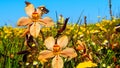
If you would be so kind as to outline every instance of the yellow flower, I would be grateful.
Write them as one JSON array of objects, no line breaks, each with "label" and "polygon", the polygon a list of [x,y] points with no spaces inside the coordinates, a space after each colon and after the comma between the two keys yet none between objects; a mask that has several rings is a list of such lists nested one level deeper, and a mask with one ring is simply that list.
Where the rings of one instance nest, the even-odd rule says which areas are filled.
[{"label": "yellow flower", "polygon": [[91,62],[93,61],[84,61],[86,62],[79,63],[76,68],[85,68],[92,67],[96,67],[97,65],[98,64]]},{"label": "yellow flower", "polygon": [[92,30],[89,32],[94,34],[95,33],[99,33],[101,31],[97,30]]},{"label": "yellow flower", "polygon": [[102,64],[103,67],[106,67],[106,64]]},{"label": "yellow flower", "polygon": [[76,39],[77,38],[77,34],[76,33],[73,37],[73,39]]},{"label": "yellow flower", "polygon": [[102,25],[99,23],[97,23],[96,26],[100,27]]},{"label": "yellow flower", "polygon": [[110,42],[108,40],[104,40],[102,44],[105,45],[106,45]]},{"label": "yellow flower", "polygon": [[58,22],[63,24],[64,22],[64,17],[61,15],[60,14]]},{"label": "yellow flower", "polygon": [[65,34],[69,35],[71,32],[72,31],[69,30],[65,31]]},{"label": "yellow flower", "polygon": [[26,61],[26,65],[29,65],[31,63],[27,62]]},{"label": "yellow flower", "polygon": [[78,35],[82,35],[83,33],[82,32],[78,32]]},{"label": "yellow flower", "polygon": [[34,45],[36,44],[32,44],[32,47],[36,46]]},{"label": "yellow flower", "polygon": [[10,27],[4,26],[3,29],[4,33],[9,34],[13,33],[11,32],[12,28]]},{"label": "yellow flower", "polygon": [[105,32],[107,32],[107,29],[103,27],[101,27],[99,28]]},{"label": "yellow flower", "polygon": [[84,33],[86,30],[86,28],[84,27],[80,27],[80,28]]},{"label": "yellow flower", "polygon": [[116,19],[113,19],[112,22],[115,23],[116,21]]},{"label": "yellow flower", "polygon": [[48,37],[45,41],[44,43],[45,45],[48,49],[49,50],[45,50],[41,51],[38,57],[38,61],[39,59],[40,61],[46,59],[54,57],[52,61],[52,68],[63,68],[63,61],[61,57],[61,56],[67,58],[71,59],[72,58],[76,57],[77,55],[77,54],[73,48],[64,48],[67,46],[68,42],[68,37],[67,36],[63,36],[57,39],[57,43],[55,43],[55,39],[52,37]]},{"label": "yellow flower", "polygon": [[39,63],[37,61],[33,61],[33,65],[37,65]]}]

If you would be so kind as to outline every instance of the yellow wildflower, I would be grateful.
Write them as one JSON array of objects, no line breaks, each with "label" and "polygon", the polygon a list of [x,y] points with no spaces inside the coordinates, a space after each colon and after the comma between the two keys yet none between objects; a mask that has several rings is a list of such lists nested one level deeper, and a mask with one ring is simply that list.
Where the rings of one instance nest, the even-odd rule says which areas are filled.
[{"label": "yellow wildflower", "polygon": [[92,67],[96,67],[97,65],[98,64],[91,62],[93,61],[84,61],[86,62],[79,63],[76,68],[83,68]]},{"label": "yellow wildflower", "polygon": [[92,30],[89,32],[94,34],[95,33],[99,33],[101,31],[97,30]]},{"label": "yellow wildflower", "polygon": [[80,28],[84,33],[86,30],[86,28],[84,27],[80,27]]}]

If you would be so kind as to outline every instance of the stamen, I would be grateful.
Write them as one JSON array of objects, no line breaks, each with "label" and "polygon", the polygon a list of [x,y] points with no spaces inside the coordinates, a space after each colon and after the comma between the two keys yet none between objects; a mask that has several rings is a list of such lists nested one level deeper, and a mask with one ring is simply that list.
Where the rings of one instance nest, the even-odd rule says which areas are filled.
[{"label": "stamen", "polygon": [[33,22],[36,22],[39,18],[39,14],[37,12],[33,12],[32,14],[32,18]]},{"label": "stamen", "polygon": [[53,51],[55,55],[58,55],[60,51],[60,46],[56,44],[53,46]]}]

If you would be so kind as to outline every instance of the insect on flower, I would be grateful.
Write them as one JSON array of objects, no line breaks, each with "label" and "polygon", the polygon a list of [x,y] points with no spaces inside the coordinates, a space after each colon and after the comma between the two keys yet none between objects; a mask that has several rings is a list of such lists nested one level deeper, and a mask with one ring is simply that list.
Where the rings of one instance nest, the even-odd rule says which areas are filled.
[{"label": "insect on flower", "polygon": [[52,19],[48,17],[42,18],[43,14],[46,14],[50,11],[44,7],[46,6],[41,6],[37,8],[34,8],[33,4],[30,3],[25,1],[26,6],[25,8],[26,14],[29,16],[27,17],[22,17],[18,20],[17,25],[20,26],[27,26],[27,28],[25,32],[24,32],[22,36],[27,35],[25,34],[30,33],[33,37],[37,37],[39,34],[40,30],[42,26],[47,26],[47,27],[55,25],[54,24]]},{"label": "insect on flower", "polygon": [[69,58],[69,59],[73,58],[77,56],[77,54],[73,48],[64,48],[67,46],[68,42],[68,37],[66,36],[61,36],[63,37],[59,37],[57,40],[57,42],[55,45],[55,39],[52,37],[48,37],[45,41],[44,43],[45,45],[48,49],[49,50],[45,50],[41,51],[38,57],[38,60],[42,61],[43,60],[48,60],[46,59],[54,57],[52,60],[52,68],[63,68],[63,61],[61,57]]}]

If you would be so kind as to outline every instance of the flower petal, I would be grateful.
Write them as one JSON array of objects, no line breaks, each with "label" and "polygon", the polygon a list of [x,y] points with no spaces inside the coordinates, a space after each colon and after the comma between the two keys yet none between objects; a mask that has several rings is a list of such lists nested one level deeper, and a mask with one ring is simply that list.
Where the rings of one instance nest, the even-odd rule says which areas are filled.
[{"label": "flower petal", "polygon": [[52,61],[52,68],[63,68],[63,62],[62,58],[58,55],[54,57]]},{"label": "flower petal", "polygon": [[38,57],[38,60],[43,60],[54,57],[54,55],[52,51],[46,50],[42,50],[44,51],[41,51]]},{"label": "flower petal", "polygon": [[39,19],[39,23],[47,27],[55,26],[54,25],[54,24],[53,20],[49,17],[45,17],[44,19]]},{"label": "flower petal", "polygon": [[67,48],[62,51],[61,52],[60,56],[61,54],[61,56],[71,58],[69,59],[73,58],[77,56],[77,54],[73,48]]},{"label": "flower petal", "polygon": [[18,20],[17,25],[20,26],[25,26],[31,23],[32,22],[30,18],[26,17],[22,17]]},{"label": "flower petal", "polygon": [[32,13],[33,13],[35,9],[33,5],[34,4],[28,3],[30,2],[25,2],[26,5],[25,10],[27,15],[32,18]]},{"label": "flower petal", "polygon": [[47,24],[42,20],[44,19],[40,19],[39,18],[38,23],[45,26]]},{"label": "flower petal", "polygon": [[45,21],[45,26],[48,27],[55,25],[54,24],[53,20],[49,17],[44,17],[46,18],[43,18],[44,23]]},{"label": "flower petal", "polygon": [[55,45],[55,39],[52,37],[48,37],[47,40],[46,38],[44,43],[45,45],[48,49],[53,50],[53,46]]},{"label": "flower petal", "polygon": [[89,68],[93,67],[93,68],[97,66],[97,64],[92,62],[93,61],[85,61],[83,62],[78,64],[76,68]]},{"label": "flower petal", "polygon": [[75,49],[80,50],[85,50],[86,49],[86,45],[85,42],[83,42],[79,40],[78,39],[76,44],[78,44],[77,48]]},{"label": "flower petal", "polygon": [[30,34],[34,37],[36,37],[34,38],[38,37],[39,33],[41,28],[39,23],[36,22],[35,24],[34,22],[30,28]]},{"label": "flower petal", "polygon": [[68,42],[68,37],[67,36],[63,36],[57,39],[57,43],[61,48],[65,48],[67,46]]}]

